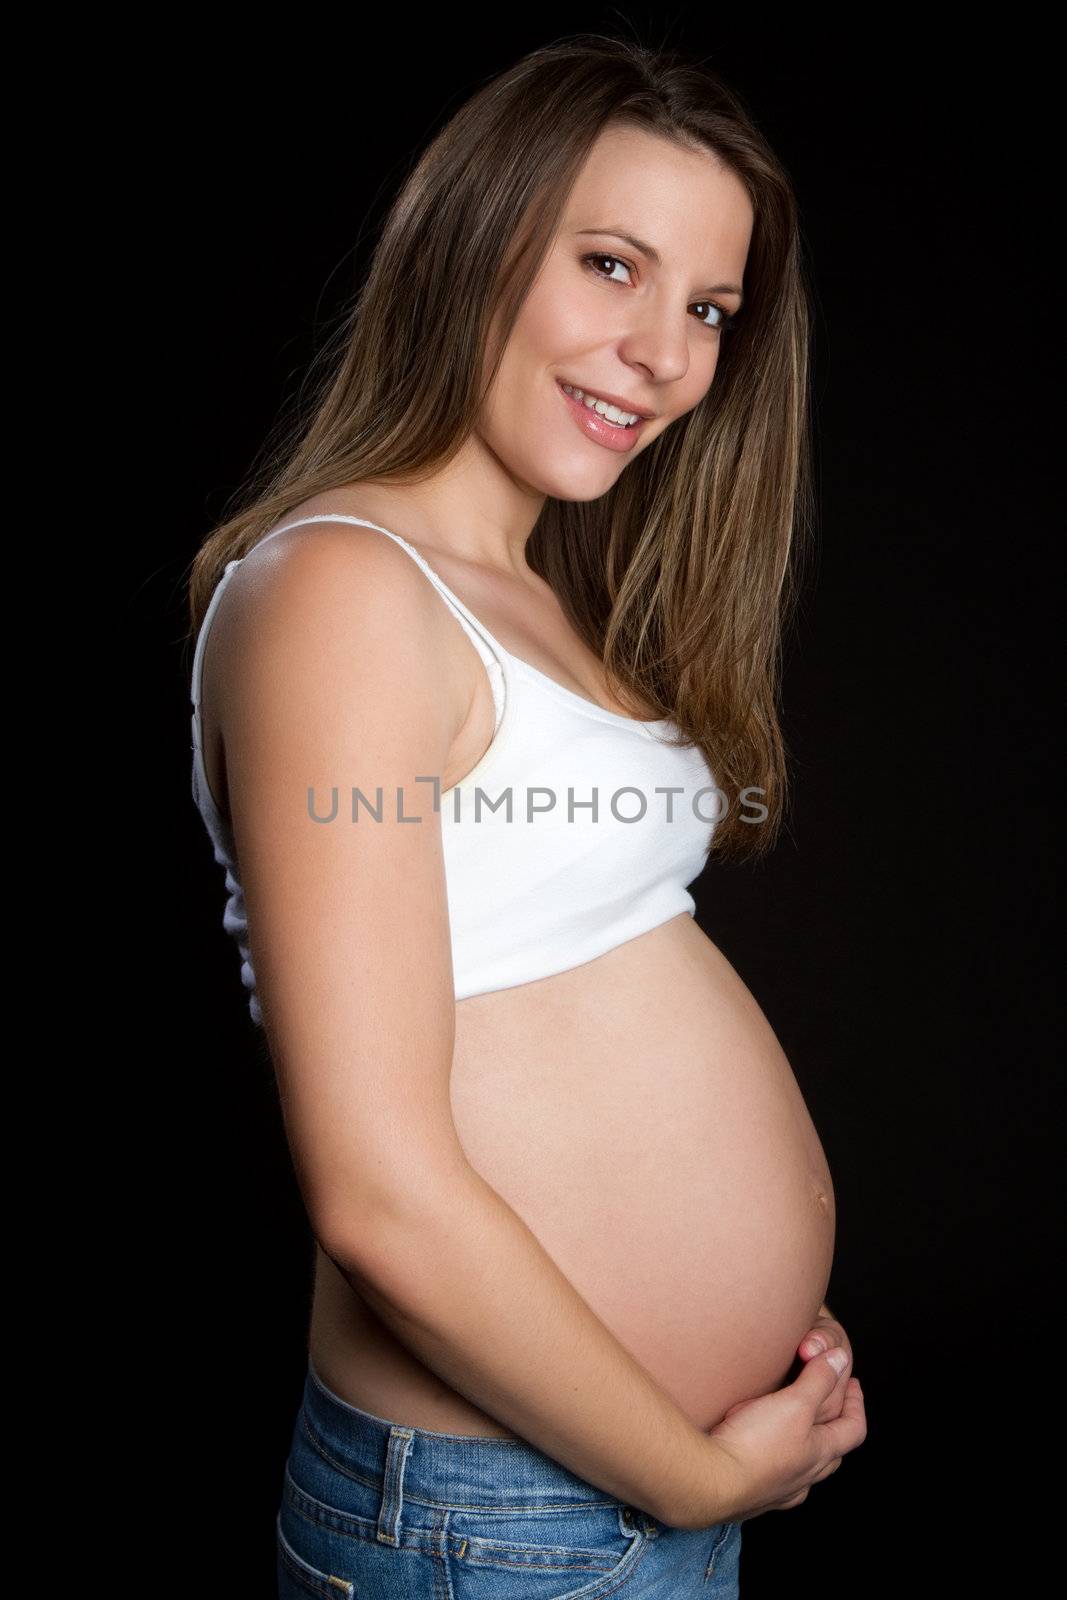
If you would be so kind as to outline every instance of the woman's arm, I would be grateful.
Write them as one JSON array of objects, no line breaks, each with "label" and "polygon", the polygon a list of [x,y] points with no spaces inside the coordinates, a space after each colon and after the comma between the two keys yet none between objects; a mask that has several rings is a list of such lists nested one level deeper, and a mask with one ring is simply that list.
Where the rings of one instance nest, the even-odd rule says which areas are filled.
[{"label": "woman's arm", "polygon": [[[474,677],[456,622],[410,558],[380,535],[319,525],[312,536],[249,559],[230,586],[235,599],[226,631],[224,729],[229,800],[241,867],[253,961],[293,1162],[312,1228],[322,1246],[399,1340],[458,1393],[585,1479],[668,1522],[699,1499],[714,1522],[718,1448],[694,1425],[597,1317],[515,1211],[468,1163],[453,1122],[450,1099],[455,1003],[440,822],[425,775],[442,775],[453,740],[468,713]],[[371,798],[383,787],[383,820],[351,820],[346,798],[354,784]],[[337,785],[341,810],[335,822],[317,823],[307,815],[308,785],[314,785],[320,815]],[[404,816],[422,820],[398,822],[394,791],[404,787]]]}]

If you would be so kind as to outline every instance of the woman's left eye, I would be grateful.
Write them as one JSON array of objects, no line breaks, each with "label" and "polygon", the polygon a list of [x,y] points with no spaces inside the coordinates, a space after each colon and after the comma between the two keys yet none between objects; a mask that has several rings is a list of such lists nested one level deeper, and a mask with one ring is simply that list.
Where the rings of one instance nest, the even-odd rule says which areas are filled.
[{"label": "woman's left eye", "polygon": [[[708,328],[719,330],[726,330],[735,319],[733,314],[727,313],[725,309],[714,302],[695,302],[696,307],[702,308],[705,314],[697,318]],[[603,272],[595,263],[612,262],[617,267],[622,267],[629,272],[633,270],[628,263],[611,255],[599,253],[586,254],[582,259],[599,278],[618,283],[625,281],[615,277],[609,272]],[[707,321],[707,312],[714,312],[719,320]]]}]

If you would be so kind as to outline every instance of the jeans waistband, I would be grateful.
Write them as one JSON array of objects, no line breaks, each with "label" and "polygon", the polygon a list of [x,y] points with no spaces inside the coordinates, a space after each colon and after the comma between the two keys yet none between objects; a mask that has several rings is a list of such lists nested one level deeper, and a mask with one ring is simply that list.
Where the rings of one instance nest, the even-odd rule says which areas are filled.
[{"label": "jeans waistband", "polygon": [[487,1436],[449,1434],[395,1423],[349,1404],[326,1386],[309,1358],[303,1396],[304,1420],[337,1467],[384,1486],[394,1478],[406,1498],[454,1508],[601,1505],[623,1508],[624,1503],[578,1476],[528,1442]]}]

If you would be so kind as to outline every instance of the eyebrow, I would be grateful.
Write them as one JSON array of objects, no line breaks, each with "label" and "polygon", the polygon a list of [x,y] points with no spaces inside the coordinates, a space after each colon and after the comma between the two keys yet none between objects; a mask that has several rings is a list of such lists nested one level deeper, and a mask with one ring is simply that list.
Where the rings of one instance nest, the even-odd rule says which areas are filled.
[{"label": "eyebrow", "polygon": [[[575,231],[580,235],[605,235],[623,240],[658,266],[663,264],[660,254],[653,245],[640,239],[618,227],[608,228],[589,228]],[[743,305],[743,295],[740,287],[733,284],[718,284],[700,292],[708,294],[723,293],[737,294]]]}]

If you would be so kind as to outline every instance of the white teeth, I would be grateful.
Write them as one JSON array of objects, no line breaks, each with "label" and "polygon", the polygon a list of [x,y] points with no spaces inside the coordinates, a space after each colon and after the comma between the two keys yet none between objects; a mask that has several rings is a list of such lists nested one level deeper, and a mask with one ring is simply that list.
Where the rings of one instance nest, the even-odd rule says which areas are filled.
[{"label": "white teeth", "polygon": [[617,425],[630,426],[640,420],[637,414],[627,413],[607,402],[566,384],[560,384],[564,391]]}]

